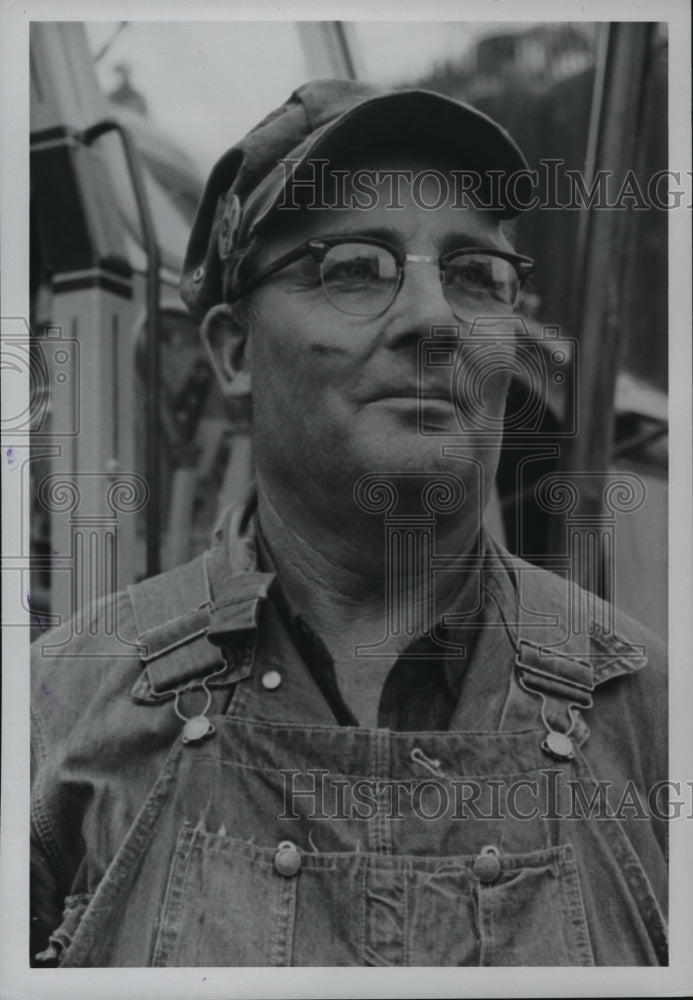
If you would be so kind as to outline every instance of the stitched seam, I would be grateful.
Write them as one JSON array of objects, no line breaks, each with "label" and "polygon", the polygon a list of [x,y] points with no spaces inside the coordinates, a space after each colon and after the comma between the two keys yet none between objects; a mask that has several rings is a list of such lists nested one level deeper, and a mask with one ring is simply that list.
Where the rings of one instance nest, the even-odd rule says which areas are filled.
[{"label": "stitched seam", "polygon": [[591,949],[578,872],[574,859],[571,845],[565,844],[561,855],[558,859],[561,904],[568,927],[575,955],[583,966],[590,966],[595,965]]},{"label": "stitched seam", "polygon": [[181,896],[179,884],[179,867],[181,863],[187,866],[191,851],[191,831],[184,829],[179,834],[168,876],[166,888],[163,901],[159,926],[152,959],[152,966],[157,967],[166,965],[171,945],[170,939],[177,929],[170,926],[169,915],[173,916],[173,910],[176,905],[180,908]]},{"label": "stitched seam", "polygon": [[175,741],[161,772],[135,819],[131,828],[108,867],[96,890],[90,912],[91,926],[84,927],[89,921],[84,920],[80,926],[80,938],[73,941],[73,952],[71,965],[83,964],[96,945],[93,965],[97,956],[107,953],[110,941],[97,940],[97,933],[100,923],[107,919],[131,882],[135,868],[150,842],[155,824],[159,817],[177,776],[181,753],[180,743]]},{"label": "stitched seam", "polygon": [[[460,774],[453,772],[447,775],[443,781],[464,781],[498,779],[509,779],[520,778],[536,773],[541,775],[549,764],[545,756],[537,765],[516,771],[478,772]],[[336,770],[328,773],[341,777],[372,782],[378,785],[385,782],[393,781],[414,786],[431,779],[417,775],[404,775],[399,778],[393,777],[378,779],[368,774],[347,772],[343,770]],[[239,761],[220,760],[212,754],[200,754],[196,755],[196,760],[214,762],[225,768],[236,768],[251,772],[256,771],[260,774],[276,774],[276,768],[268,764],[264,767]],[[542,737],[545,733],[545,728],[529,730],[530,733]],[[209,715],[210,720],[224,717],[215,715]]]},{"label": "stitched seam", "polygon": [[32,705],[30,709],[30,729],[31,727],[30,742],[35,754],[37,768],[44,763],[47,756],[45,734],[41,717],[37,709]]},{"label": "stitched seam", "polygon": [[[231,719],[249,727],[290,732],[299,731],[305,733],[319,733],[334,734],[340,732],[341,726],[334,724],[310,724],[306,725],[258,719],[249,719],[245,717],[227,716]],[[498,731],[476,731],[426,730],[424,731],[390,731],[390,737],[393,741],[404,742],[412,742],[417,735],[436,736],[448,737],[461,735],[466,736],[483,737],[489,740],[497,741],[499,737]],[[350,731],[360,733],[373,733],[364,727],[349,727]],[[511,731],[517,733],[534,732],[532,728]]]},{"label": "stitched seam", "polygon": [[187,614],[191,615],[202,609],[203,605],[191,612],[189,612],[169,618],[159,624],[153,629],[141,629],[138,619],[137,610],[137,602],[133,592],[136,585],[129,585],[127,589],[130,600],[135,621],[138,632],[137,636],[138,644],[142,645],[141,636],[153,631],[158,631],[176,623]]},{"label": "stitched seam", "polygon": [[191,864],[194,850],[199,847],[199,840],[196,830],[191,830],[189,836],[189,848],[184,860],[181,878],[179,884],[179,889],[176,900],[177,906],[174,925],[167,941],[169,952],[164,954],[168,963],[170,953],[179,940],[181,932],[181,920],[183,912],[184,901],[188,896],[188,890]]},{"label": "stitched seam", "polygon": [[287,878],[275,873],[275,878],[281,879],[279,904],[276,908],[272,946],[270,953],[270,964],[275,967],[291,966],[291,943],[293,928],[293,919],[292,912],[298,875]]},{"label": "stitched seam", "polygon": [[496,899],[496,893],[494,893],[492,887],[488,887],[487,896],[490,904],[489,911],[489,920],[488,924],[489,928],[490,952],[491,956],[491,964],[495,964],[494,959],[496,950],[495,943]]},{"label": "stitched seam", "polygon": [[[650,880],[628,836],[621,820],[615,817],[601,825],[606,840],[619,867],[640,915],[646,927],[655,950],[665,963],[668,947],[668,924],[661,909]],[[582,768],[593,781],[597,781],[586,757],[582,753],[578,753],[577,758]],[[653,927],[653,918],[657,920],[657,926]],[[590,822],[599,822],[592,818]]]},{"label": "stitched seam", "polygon": [[403,925],[404,942],[403,943],[403,951],[404,965],[409,967],[410,963],[409,936],[409,887],[410,873],[408,870],[403,873],[403,888],[404,902]]},{"label": "stitched seam", "polygon": [[359,963],[361,966],[365,965],[366,935],[366,891],[367,881],[369,874],[370,864],[368,860],[362,867],[361,884],[360,928],[359,933],[360,938]]},{"label": "stitched seam", "polygon": [[635,649],[643,650],[640,655],[644,656],[646,647],[640,643],[634,643],[614,631],[610,633],[606,632],[598,623],[591,621],[590,640],[602,649],[615,655]]},{"label": "stitched seam", "polygon": [[292,965],[294,945],[294,938],[298,888],[298,877],[290,880],[290,890],[289,913],[287,919],[287,925],[285,939],[285,950],[286,954],[284,963],[287,967]]},{"label": "stitched seam", "polygon": [[476,906],[480,940],[479,967],[488,967],[492,965],[493,953],[493,942],[492,913],[493,899],[488,888],[477,885],[473,888],[476,895]]},{"label": "stitched seam", "polygon": [[[146,663],[152,662],[164,656],[169,653],[205,636],[208,631],[207,625],[193,633],[186,633],[182,638],[175,640],[168,645],[162,648],[157,647],[154,652],[140,655],[140,659]],[[152,644],[147,641],[146,637],[152,630],[138,635],[138,640],[140,644],[149,648]]]},{"label": "stitched seam", "polygon": [[63,856],[60,840],[55,831],[49,811],[43,800],[41,792],[42,777],[38,776],[36,783],[30,808],[30,819],[33,823],[37,835],[43,849],[54,869],[58,873],[63,884],[67,886],[70,881],[69,872]]}]

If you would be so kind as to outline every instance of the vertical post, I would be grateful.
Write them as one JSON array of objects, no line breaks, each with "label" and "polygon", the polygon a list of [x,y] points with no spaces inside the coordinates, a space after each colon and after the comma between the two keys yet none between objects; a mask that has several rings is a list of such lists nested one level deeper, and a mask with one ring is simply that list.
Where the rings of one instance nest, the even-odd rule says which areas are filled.
[{"label": "vertical post", "polygon": [[631,513],[642,507],[646,497],[646,486],[636,474],[622,472],[614,473],[577,472],[573,473],[553,473],[541,478],[536,487],[537,504],[548,513],[565,515],[563,527],[563,543],[571,580],[580,581],[585,590],[572,589],[570,593],[569,620],[562,625],[566,637],[592,634],[595,630],[611,636],[615,632],[614,609],[617,604],[617,582],[614,556],[617,544],[616,515]]},{"label": "vertical post", "polygon": [[147,259],[146,288],[146,355],[147,389],[145,421],[145,450],[150,499],[146,514],[146,576],[152,576],[160,571],[160,532],[161,518],[160,461],[160,271],[160,252],[153,217],[148,198],[138,151],[128,129],[117,121],[108,119],[95,124],[84,131],[84,142],[89,145],[102,135],[114,131],[120,135],[138,209]]},{"label": "vertical post", "polygon": [[[606,473],[609,468],[613,441],[613,405],[617,368],[623,331],[624,257],[630,212],[623,208],[592,208],[584,208],[576,256],[573,296],[577,311],[576,320],[580,350],[580,369],[572,380],[580,421],[578,433],[562,445],[560,467],[563,472]],[[610,171],[609,188],[616,194],[634,161],[640,112],[641,97],[650,30],[646,23],[618,23],[605,26],[606,36],[599,54],[584,182],[588,190],[600,170]],[[574,569],[579,575],[576,582],[584,586],[601,584],[605,576],[590,563],[594,560],[601,562],[606,556],[603,546],[597,542],[589,561],[583,561]],[[587,516],[599,517],[603,501],[602,492],[585,481],[581,507]],[[558,530],[550,543],[555,552],[561,543]]]}]

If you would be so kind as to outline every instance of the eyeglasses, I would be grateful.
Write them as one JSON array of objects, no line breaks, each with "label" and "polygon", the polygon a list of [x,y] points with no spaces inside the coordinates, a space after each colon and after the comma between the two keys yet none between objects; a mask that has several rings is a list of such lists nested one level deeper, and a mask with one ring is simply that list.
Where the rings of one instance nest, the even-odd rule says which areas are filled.
[{"label": "eyeglasses", "polygon": [[515,307],[522,284],[533,271],[534,263],[531,258],[500,250],[470,247],[457,249],[437,257],[406,253],[379,239],[367,237],[353,238],[334,236],[310,240],[272,262],[243,284],[233,298],[237,300],[286,267],[304,257],[311,256],[319,267],[320,280],[327,299],[339,311],[351,316],[374,317],[386,311],[394,301],[403,284],[405,263],[437,264],[444,293],[453,314],[458,318],[469,321]]}]

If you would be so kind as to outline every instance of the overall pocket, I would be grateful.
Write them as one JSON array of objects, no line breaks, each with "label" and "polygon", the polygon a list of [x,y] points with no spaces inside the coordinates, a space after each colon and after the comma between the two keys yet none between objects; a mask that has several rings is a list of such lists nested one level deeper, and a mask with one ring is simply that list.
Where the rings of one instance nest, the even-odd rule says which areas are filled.
[{"label": "overall pocket", "polygon": [[480,966],[591,966],[595,964],[587,926],[585,911],[573,849],[569,843],[559,846],[523,855],[502,855],[499,875],[494,879],[485,876],[482,868],[475,887],[480,941]]},{"label": "overall pocket", "polygon": [[152,962],[152,966],[290,966],[296,898],[296,876],[301,856],[292,843],[282,841],[274,848],[266,848],[186,825],[179,833],[169,874]]}]

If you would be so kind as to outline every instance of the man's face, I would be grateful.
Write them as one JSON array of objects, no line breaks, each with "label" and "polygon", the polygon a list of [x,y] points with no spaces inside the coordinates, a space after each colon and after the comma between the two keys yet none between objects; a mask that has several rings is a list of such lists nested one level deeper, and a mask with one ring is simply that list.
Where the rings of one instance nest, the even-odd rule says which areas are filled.
[{"label": "man's face", "polygon": [[[444,295],[436,259],[451,249],[474,246],[510,249],[494,218],[481,210],[452,208],[453,195],[438,209],[425,209],[421,202],[434,203],[439,191],[422,189],[414,199],[410,184],[400,185],[401,209],[388,208],[390,183],[383,184],[376,206],[367,210],[277,211],[275,233],[263,248],[260,268],[309,239],[339,235],[376,236],[409,254],[431,256],[435,262],[406,262],[402,287],[391,306],[379,316],[355,316],[342,313],[329,302],[320,281],[318,265],[309,255],[266,280],[253,294],[247,352],[252,384],[254,448],[258,470],[265,482],[290,486],[300,494],[329,498],[337,489],[350,495],[357,480],[366,473],[452,472],[464,479],[469,501],[476,507],[495,476],[501,430],[491,439],[460,427],[459,412],[450,389],[450,367],[425,369],[419,378],[419,344],[431,336],[432,326],[456,326],[464,339],[470,328],[455,317]],[[479,402],[487,422],[500,427],[510,375],[507,364],[486,371]],[[382,170],[440,168],[440,163],[382,154],[353,161],[349,167]],[[419,407],[423,393],[426,415],[436,433],[422,434],[419,427]],[[442,444],[454,444],[466,458],[456,461],[442,455]]]}]

